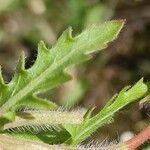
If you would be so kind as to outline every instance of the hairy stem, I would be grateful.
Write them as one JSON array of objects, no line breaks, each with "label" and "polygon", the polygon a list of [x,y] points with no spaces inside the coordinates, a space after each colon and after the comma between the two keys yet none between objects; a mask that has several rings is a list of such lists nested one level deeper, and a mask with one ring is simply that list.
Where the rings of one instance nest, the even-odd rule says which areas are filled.
[{"label": "hairy stem", "polygon": [[42,150],[40,149],[45,150],[115,150],[113,149],[118,150],[125,150],[123,144],[119,145],[104,147],[91,147],[87,148],[81,147],[76,148],[66,147],[62,145],[51,145],[40,142],[35,142],[28,140],[23,140],[8,136],[4,135],[1,134],[0,137],[0,146],[1,144],[0,150],[6,150],[4,149],[11,150],[13,149],[18,150],[28,150],[26,149],[35,150]]},{"label": "hairy stem", "polygon": [[30,150],[38,150],[42,149],[43,150],[58,150],[56,149],[63,150],[115,150],[133,150],[137,148],[141,145],[146,141],[150,139],[150,125],[140,133],[130,140],[126,142],[121,144],[113,145],[105,147],[88,147],[90,148],[80,147],[76,148],[66,147],[62,145],[51,145],[45,144],[41,142],[35,142],[28,140],[23,140],[1,134],[0,137],[0,150],[5,150],[3,149],[12,150],[12,148],[13,148],[17,150],[24,150],[30,148]]},{"label": "hairy stem", "polygon": [[10,123],[4,125],[4,130],[7,129],[17,128],[23,126],[30,126],[35,125],[33,126],[40,125],[51,125],[68,124],[78,124],[82,123],[85,112],[84,110],[76,110],[72,111],[30,111],[20,112],[16,118],[14,122],[10,122]]}]

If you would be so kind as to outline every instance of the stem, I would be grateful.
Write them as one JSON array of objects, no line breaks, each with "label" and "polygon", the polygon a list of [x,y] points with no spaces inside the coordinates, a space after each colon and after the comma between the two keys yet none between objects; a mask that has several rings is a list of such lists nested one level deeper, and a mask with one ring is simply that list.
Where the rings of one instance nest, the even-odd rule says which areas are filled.
[{"label": "stem", "polygon": [[137,148],[142,145],[142,144],[148,140],[150,140],[150,123],[147,128],[146,128],[133,138],[130,140],[126,142],[126,144],[128,148],[128,150],[133,150]]},{"label": "stem", "polygon": [[50,145],[39,142],[35,142],[27,140],[16,139],[12,137],[0,134],[0,150],[4,150],[5,148],[9,150],[13,149],[12,148],[16,149],[20,149],[20,148],[25,150],[27,148],[25,147],[30,147],[31,150],[37,150],[41,148],[44,150],[58,150],[56,149],[63,150],[134,150],[136,149],[145,142],[150,139],[150,126],[149,124],[147,128],[146,128],[133,138],[130,140],[122,144],[114,145],[106,147],[100,147],[94,148],[96,147],[86,148],[80,148],[82,147],[76,148],[64,147],[61,145]]},{"label": "stem", "polygon": [[4,130],[9,129],[22,127],[29,126],[33,126],[51,125],[68,124],[81,124],[83,120],[83,115],[84,117],[85,111],[83,110],[75,110],[73,111],[26,111],[18,113],[19,116],[16,116],[16,118],[14,122],[11,122],[5,125],[4,126]]}]

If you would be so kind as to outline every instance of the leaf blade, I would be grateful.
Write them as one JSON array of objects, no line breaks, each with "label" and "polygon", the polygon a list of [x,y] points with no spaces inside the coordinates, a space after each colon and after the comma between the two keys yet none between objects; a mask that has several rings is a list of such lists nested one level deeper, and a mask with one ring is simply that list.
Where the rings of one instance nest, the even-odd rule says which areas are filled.
[{"label": "leaf blade", "polygon": [[143,83],[143,79],[140,79],[130,90],[128,86],[128,88],[124,88],[118,95],[115,99],[114,102],[109,103],[109,105],[106,104],[107,107],[104,107],[98,114],[91,118],[87,120],[81,125],[78,126],[73,129],[74,128],[69,129],[68,132],[71,131],[75,130],[75,132],[71,132],[72,137],[71,139],[67,141],[67,144],[74,146],[78,145],[80,143],[88,137],[100,127],[105,124],[110,122],[112,119],[113,115],[117,112],[122,108],[129,104],[129,103],[133,102],[139,98],[141,98],[147,93],[148,89],[147,85]]},{"label": "leaf blade", "polygon": [[[71,29],[66,30],[58,40],[58,41],[54,47],[49,50],[42,41],[39,45],[38,50],[38,56],[36,61],[34,65],[28,70],[24,70],[24,61],[25,57],[22,57],[19,66],[20,66],[13,79],[8,85],[8,89],[1,92],[3,100],[0,111],[0,116],[1,116],[13,107],[16,103],[20,102],[24,99],[27,99],[32,96],[32,94],[46,90],[49,88],[52,88],[68,80],[68,76],[64,73],[65,69],[72,65],[77,64],[89,59],[88,55],[98,49],[102,49],[106,47],[107,43],[114,40],[117,36],[124,25],[124,20],[118,21],[110,21],[100,25],[89,28],[79,35],[73,38],[71,34]],[[55,79],[56,75],[59,77],[64,76],[63,80],[52,83],[47,86],[41,86],[45,85],[54,79]]]}]

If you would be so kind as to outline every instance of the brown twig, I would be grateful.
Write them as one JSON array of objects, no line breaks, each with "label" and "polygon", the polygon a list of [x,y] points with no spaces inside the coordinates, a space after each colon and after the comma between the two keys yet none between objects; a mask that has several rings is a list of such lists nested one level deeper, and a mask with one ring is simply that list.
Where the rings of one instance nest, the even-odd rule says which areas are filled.
[{"label": "brown twig", "polygon": [[0,150],[3,150],[2,146],[0,144]]},{"label": "brown twig", "polygon": [[137,148],[142,145],[142,144],[148,140],[150,140],[150,126],[149,124],[147,128],[146,128],[133,138],[130,140],[126,142],[127,147],[128,145],[128,150],[133,150]]}]

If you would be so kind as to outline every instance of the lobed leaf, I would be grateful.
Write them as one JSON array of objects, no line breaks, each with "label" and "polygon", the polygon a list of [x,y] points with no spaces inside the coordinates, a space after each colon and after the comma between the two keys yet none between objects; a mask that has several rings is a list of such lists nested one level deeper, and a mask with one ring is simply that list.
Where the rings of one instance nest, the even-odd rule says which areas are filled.
[{"label": "lobed leaf", "polygon": [[2,77],[1,72],[0,73],[0,115],[1,117],[9,111],[15,111],[21,107],[27,107],[35,109],[54,109],[58,106],[52,102],[42,99],[37,97],[37,94],[62,84],[70,79],[69,75],[65,73],[66,68],[72,65],[80,63],[89,59],[90,57],[87,55],[97,50],[100,50],[106,47],[108,42],[113,41],[117,36],[124,24],[124,20],[117,21],[110,21],[100,25],[90,27],[84,31],[79,35],[75,37],[72,37],[71,30],[70,28],[65,31],[58,40],[54,47],[50,49],[46,48],[45,44],[42,42],[39,43],[38,48],[38,54],[37,59],[32,67],[26,70],[24,66],[25,64],[25,57],[23,54],[19,61],[16,72],[11,82],[7,84],[5,84]]},{"label": "lobed leaf", "polygon": [[[69,148],[58,146],[54,146],[42,143],[43,142],[51,144],[62,143],[65,141],[71,145],[76,145],[83,141],[87,137],[98,128],[100,123],[103,124],[107,122],[107,119],[110,119],[115,111],[111,112],[108,108],[114,105],[113,108],[120,109],[124,106],[122,101],[120,106],[117,107],[115,104],[119,95],[117,97],[115,101],[108,104],[101,113],[91,118],[91,114],[94,109],[89,110],[84,117],[84,122],[83,119],[83,113],[79,112],[68,112],[46,111],[52,109],[56,109],[58,106],[54,103],[45,99],[36,96],[40,93],[54,88],[71,79],[70,75],[65,72],[67,68],[73,65],[82,63],[90,58],[90,54],[98,50],[105,48],[109,42],[113,41],[117,36],[122,28],[124,24],[124,20],[117,21],[110,21],[100,25],[93,26],[87,29],[77,36],[72,38],[72,32],[71,28],[67,29],[60,37],[55,45],[50,49],[46,48],[45,44],[42,42],[39,43],[38,48],[38,55],[36,60],[33,66],[29,69],[25,69],[25,58],[24,53],[20,59],[15,73],[10,83],[6,84],[3,79],[1,70],[0,73],[0,122],[1,132],[4,133],[4,129],[8,129],[12,130],[16,128],[24,130],[24,133],[19,135],[19,133],[14,136],[19,137],[20,140],[7,136],[3,134],[0,135],[0,144],[3,148],[10,149],[9,145],[11,144],[13,149],[22,149],[28,147],[33,150],[41,148],[44,149],[68,149],[72,150],[75,148]],[[49,124],[57,126],[59,124],[64,126],[66,130],[61,130],[64,132],[55,132],[49,131],[45,133],[39,131],[37,135],[31,135],[24,129],[26,126],[38,128],[39,125],[42,129],[42,125],[46,126]],[[15,111],[23,107],[32,109],[28,111],[17,113]],[[132,89],[130,89],[131,93],[130,95],[130,99],[135,99]],[[57,141],[58,136],[61,140]],[[20,135],[22,135],[23,139],[20,138]],[[37,111],[32,111],[33,108]],[[32,142],[30,138],[33,138]],[[101,150],[98,147],[97,150]],[[124,90],[126,93],[128,92]]]}]

